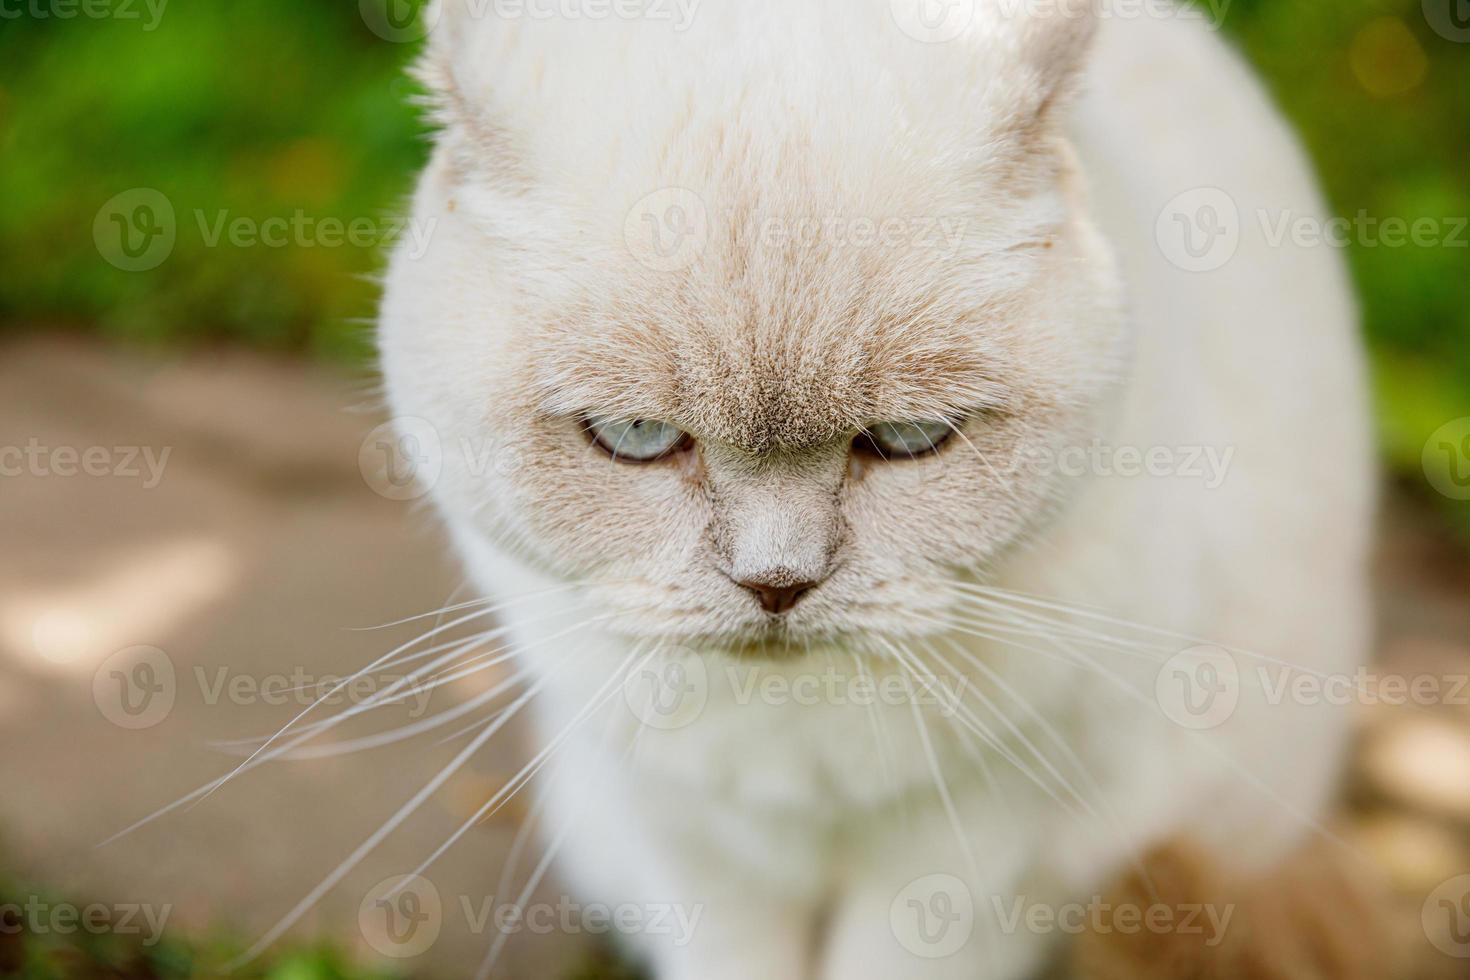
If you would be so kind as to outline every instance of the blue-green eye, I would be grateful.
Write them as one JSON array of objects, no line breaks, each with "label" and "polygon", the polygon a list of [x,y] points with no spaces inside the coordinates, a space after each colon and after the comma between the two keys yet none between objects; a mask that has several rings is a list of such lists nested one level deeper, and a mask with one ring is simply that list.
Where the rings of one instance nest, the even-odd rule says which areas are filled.
[{"label": "blue-green eye", "polygon": [[937,451],[956,431],[953,424],[943,421],[906,421],[878,423],[870,426],[856,439],[855,448],[886,459],[917,457]]},{"label": "blue-green eye", "polygon": [[624,420],[590,415],[585,421],[585,427],[593,441],[616,460],[628,462],[652,462],[692,445],[692,438],[689,434],[669,423],[655,420]]}]

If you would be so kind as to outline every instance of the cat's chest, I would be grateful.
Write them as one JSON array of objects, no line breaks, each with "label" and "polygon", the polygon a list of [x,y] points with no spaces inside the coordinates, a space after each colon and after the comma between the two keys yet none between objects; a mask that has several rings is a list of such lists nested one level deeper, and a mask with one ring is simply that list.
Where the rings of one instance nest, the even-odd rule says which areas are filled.
[{"label": "cat's chest", "polygon": [[820,664],[760,665],[705,663],[689,676],[664,680],[666,694],[681,684],[688,703],[677,709],[671,696],[665,714],[638,706],[631,778],[648,778],[698,787],[705,794],[747,805],[825,815],[842,810],[880,808],[912,793],[933,793],[940,779],[962,785],[982,779],[985,766],[976,758],[986,752],[970,723],[953,707],[964,680],[932,679],[918,686],[863,672],[835,670]]}]

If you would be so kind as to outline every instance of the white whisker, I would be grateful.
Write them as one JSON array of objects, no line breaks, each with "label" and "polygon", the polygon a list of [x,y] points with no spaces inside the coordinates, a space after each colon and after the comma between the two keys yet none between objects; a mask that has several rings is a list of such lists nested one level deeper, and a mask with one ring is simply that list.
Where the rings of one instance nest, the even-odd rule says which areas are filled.
[{"label": "white whisker", "polygon": [[524,693],[496,724],[488,728],[463,749],[385,823],[362,843],[263,936],[228,968],[232,969],[251,961],[283,935],[288,930],[359,862],[399,826],[432,795],[537,694],[545,683],[544,678]]},{"label": "white whisker", "polygon": [[[909,701],[920,741],[944,809],[959,845],[969,867],[972,881],[980,881],[979,869],[970,841],[964,833],[955,804],[942,770],[919,706],[917,693],[911,685],[906,685],[910,694]],[[880,637],[883,644],[912,679],[922,681],[921,673],[907,662],[905,654],[894,644]]]},{"label": "white whisker", "polygon": [[617,694],[616,690],[604,697],[605,693],[620,681],[638,655],[634,653],[629,655],[598,691],[553,740],[549,743],[509,781],[454,831],[455,832],[415,869],[411,876],[420,874],[455,844],[474,826],[495,813],[521,788],[580,726],[589,715]]},{"label": "white whisker", "polygon": [[379,667],[396,655],[445,630],[488,614],[491,610],[478,610],[446,624],[433,628],[418,638],[399,647],[341,681],[329,692],[323,695],[306,707],[231,772],[210,787],[190,805],[195,807],[210,796],[213,792],[250,766],[259,755],[264,752],[278,739],[315,708],[362,676]]}]

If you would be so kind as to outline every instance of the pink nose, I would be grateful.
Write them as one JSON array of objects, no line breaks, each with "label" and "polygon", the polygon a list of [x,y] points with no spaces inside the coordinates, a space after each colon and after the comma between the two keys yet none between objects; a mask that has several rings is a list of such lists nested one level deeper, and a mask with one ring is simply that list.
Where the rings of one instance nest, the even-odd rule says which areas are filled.
[{"label": "pink nose", "polygon": [[739,584],[754,593],[764,610],[769,613],[778,615],[787,612],[798,602],[800,598],[819,583],[806,581],[782,585],[773,585],[766,582],[754,580],[740,580]]}]

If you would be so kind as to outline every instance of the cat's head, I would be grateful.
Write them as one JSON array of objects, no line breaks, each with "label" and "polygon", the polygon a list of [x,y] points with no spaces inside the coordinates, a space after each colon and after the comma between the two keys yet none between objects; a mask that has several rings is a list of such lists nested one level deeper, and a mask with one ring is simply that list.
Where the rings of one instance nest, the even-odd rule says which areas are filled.
[{"label": "cat's head", "polygon": [[1062,2],[1006,12],[987,0],[954,40],[925,44],[887,0],[704,0],[686,25],[653,19],[505,17],[496,4],[462,0],[438,10],[424,71],[444,127],[414,203],[414,223],[427,248],[399,247],[390,272],[380,335],[394,412],[431,424],[444,456],[433,490],[458,533],[565,580],[585,580],[613,629],[723,644],[776,645],[832,635],[927,633],[951,600],[957,575],[995,562],[1043,521],[1061,491],[1054,476],[1026,464],[1034,452],[1094,431],[1118,374],[1122,327],[1116,270],[1087,217],[1081,175],[1061,130],[1093,19]]}]

